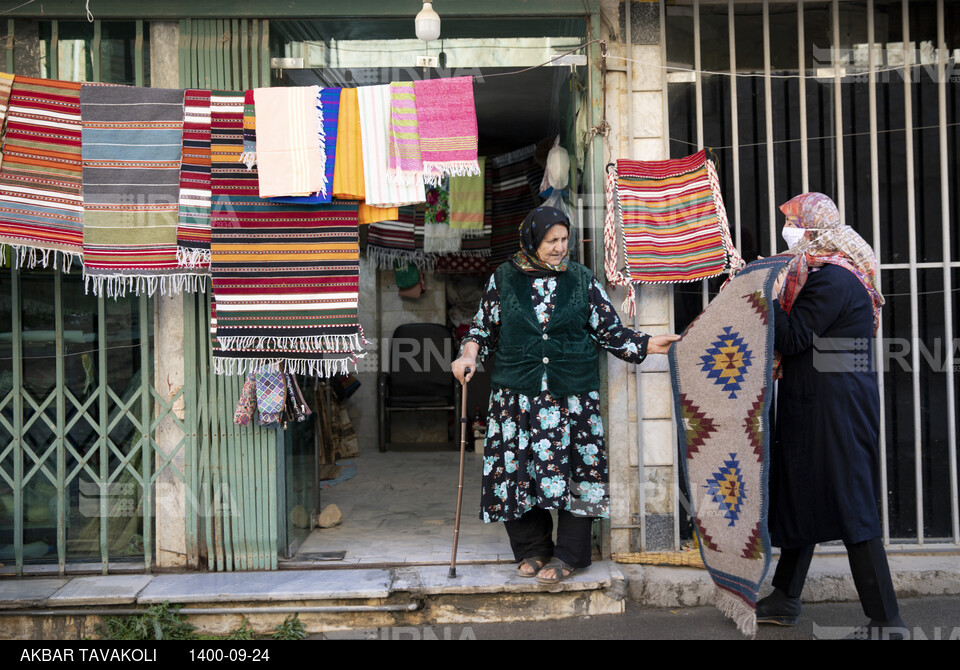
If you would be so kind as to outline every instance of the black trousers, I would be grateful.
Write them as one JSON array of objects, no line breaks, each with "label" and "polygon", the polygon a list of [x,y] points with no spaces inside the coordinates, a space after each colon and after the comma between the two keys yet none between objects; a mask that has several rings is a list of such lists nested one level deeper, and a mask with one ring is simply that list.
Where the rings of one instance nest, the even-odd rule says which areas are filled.
[{"label": "black trousers", "polygon": [[518,519],[504,523],[515,558],[518,562],[525,558],[540,556],[555,556],[574,568],[584,568],[590,566],[592,553],[591,536],[593,518],[573,514],[564,510],[558,510],[557,531],[557,540],[553,541],[553,521],[550,511],[535,507]]},{"label": "black trousers", "polygon": [[[889,621],[894,619],[899,613],[896,597],[882,541],[880,537],[854,544],[845,543],[854,581],[865,615],[875,621]],[[809,545],[797,548],[783,549],[773,578],[773,586],[785,592],[789,597],[800,597],[814,551],[815,545]]]}]

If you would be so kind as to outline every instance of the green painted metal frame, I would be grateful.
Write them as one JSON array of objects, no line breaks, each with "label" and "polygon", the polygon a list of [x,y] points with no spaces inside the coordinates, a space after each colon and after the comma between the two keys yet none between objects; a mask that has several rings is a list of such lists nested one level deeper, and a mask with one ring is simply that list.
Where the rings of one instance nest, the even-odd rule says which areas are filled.
[{"label": "green painted metal frame", "polygon": [[[187,537],[192,567],[204,566],[211,571],[252,570],[276,570],[278,558],[277,451],[283,447],[276,428],[265,429],[257,425],[238,426],[231,420],[245,378],[213,375],[211,345],[209,336],[210,290],[202,294],[184,295],[184,329],[190,346],[185,347],[186,380],[197,380],[185,387],[190,417],[197,427],[196,448],[188,469],[187,489],[197,492],[197,514],[188,520]],[[179,61],[180,87],[238,91],[270,85],[268,21],[240,19],[183,19],[179,20]]]},{"label": "green painted metal frame", "polygon": [[[182,397],[183,389],[170,399],[163,398],[153,386],[150,317],[153,301],[145,296],[119,299],[135,303],[139,321],[140,371],[138,388],[128,399],[122,399],[108,383],[106,301],[103,297],[97,299],[98,385],[85,401],[74,396],[66,385],[63,274],[57,269],[52,274],[54,305],[55,388],[44,399],[34,399],[24,386],[24,375],[21,270],[11,267],[12,366],[13,388],[0,402],[0,409],[12,408],[10,422],[0,414],[0,425],[12,435],[11,443],[0,451],[0,478],[14,489],[13,542],[16,575],[24,575],[24,489],[35,479],[44,478],[56,487],[56,550],[58,574],[67,573],[67,547],[68,487],[83,472],[99,489],[99,548],[101,572],[106,575],[110,568],[108,537],[110,523],[109,492],[120,477],[129,474],[139,486],[142,496],[144,569],[150,571],[153,566],[154,540],[154,488],[159,474],[171,471],[181,480],[186,478],[172,463],[180,451],[186,448],[186,437],[169,453],[163,453],[154,439],[160,422],[171,419],[188,434],[186,423],[177,418],[173,408]],[[134,67],[137,86],[145,81],[144,20],[135,21]],[[70,441],[70,433],[82,420],[97,433],[95,441],[85,453],[80,453]],[[93,81],[101,81],[102,24],[95,20],[92,47]],[[49,76],[58,78],[59,21],[50,20],[50,43]],[[137,435],[128,446],[114,444],[110,434],[122,421],[130,421]],[[51,443],[41,450],[31,443],[26,433],[35,425],[44,426],[52,435]],[[14,72],[13,49],[8,49],[4,70]],[[14,19],[7,21],[7,40],[15,39]],[[90,462],[96,455],[100,465],[95,471]],[[97,421],[88,413],[95,407],[99,413]],[[12,473],[2,466],[10,457]],[[47,467],[51,456],[55,457],[55,468]],[[68,471],[69,457],[77,463]]]},{"label": "green painted metal frame", "polygon": [[[128,0],[98,0],[90,6],[96,19],[117,19],[178,20],[184,17],[206,18],[227,16],[250,19],[271,18],[278,19],[357,18],[409,18],[411,22],[419,10],[419,2],[398,2],[394,0],[353,0],[349,3],[331,2],[319,2],[315,0],[287,0],[266,6],[258,0],[170,0],[154,3],[132,3]],[[599,0],[485,0],[481,3],[470,0],[444,0],[443,4],[437,8],[442,17],[496,17],[579,16],[599,13]],[[86,17],[85,4],[78,0],[44,0],[17,8],[14,13],[17,17],[42,19],[45,15],[77,19]]]}]

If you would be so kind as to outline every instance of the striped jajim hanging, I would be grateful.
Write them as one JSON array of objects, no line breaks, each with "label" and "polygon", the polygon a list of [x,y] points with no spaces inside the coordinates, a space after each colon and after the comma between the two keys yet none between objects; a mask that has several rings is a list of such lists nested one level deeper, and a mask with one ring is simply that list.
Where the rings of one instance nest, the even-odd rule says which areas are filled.
[{"label": "striped jajim hanging", "polygon": [[739,269],[743,264],[729,239],[728,223],[714,167],[703,150],[686,158],[661,161],[617,160],[617,192],[621,214],[626,264],[632,281],[654,283],[695,281],[719,275],[728,267]]},{"label": "striped jajim hanging", "polygon": [[210,255],[210,226],[211,192],[210,188],[211,144],[210,117],[211,111],[211,91],[191,89],[184,93],[184,124],[178,214],[177,251],[180,267],[196,268],[198,272],[209,273]]},{"label": "striped jajim hanging", "polygon": [[73,260],[82,255],[83,231],[80,96],[80,83],[22,77],[17,76],[11,88],[4,135],[3,160],[0,170],[0,246],[9,245],[17,251],[19,265],[47,267],[52,258],[53,267],[69,271]]},{"label": "striped jajim hanging", "polygon": [[357,311],[359,266],[357,202],[339,201],[323,206],[281,204],[259,198],[257,168],[250,170],[238,160],[243,152],[243,94],[215,94],[212,99],[212,217],[211,266],[214,296],[211,323],[214,346],[214,369],[219,374],[238,374],[268,364],[284,363],[293,372],[323,376],[346,373],[363,346]]},{"label": "striped jajim hanging", "polygon": [[119,296],[128,292],[169,294],[185,289],[196,290],[198,274],[178,269],[177,230],[183,119],[183,90],[119,86],[83,85],[80,92],[82,125],[83,187],[83,248],[84,280],[96,295]]}]

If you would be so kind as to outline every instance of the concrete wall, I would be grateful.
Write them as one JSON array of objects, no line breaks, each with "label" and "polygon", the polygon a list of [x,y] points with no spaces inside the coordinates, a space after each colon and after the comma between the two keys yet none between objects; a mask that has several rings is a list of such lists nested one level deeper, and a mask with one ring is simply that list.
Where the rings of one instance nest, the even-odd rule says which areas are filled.
[{"label": "concrete wall", "polygon": [[[679,474],[676,467],[676,442],[672,414],[672,395],[666,356],[651,356],[639,366],[627,364],[608,355],[608,441],[612,495],[610,548],[612,552],[672,549],[674,545],[674,502],[675,482]],[[633,2],[631,6],[631,45],[626,45],[626,4],[620,3],[617,37],[607,42],[610,54],[605,82],[606,116],[611,128],[604,141],[604,164],[620,159],[657,160],[665,158],[663,110],[663,81],[658,2]],[[632,323],[621,310],[620,315],[624,322],[649,334],[672,333],[671,286],[638,285],[636,320]],[[640,542],[640,495],[644,498],[646,542]],[[618,308],[626,294],[623,289],[610,290],[610,298]]]}]

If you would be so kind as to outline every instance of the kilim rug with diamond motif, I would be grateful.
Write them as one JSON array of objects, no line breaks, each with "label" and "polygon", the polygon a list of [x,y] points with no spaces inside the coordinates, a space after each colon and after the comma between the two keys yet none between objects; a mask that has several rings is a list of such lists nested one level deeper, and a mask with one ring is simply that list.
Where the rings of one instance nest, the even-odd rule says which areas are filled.
[{"label": "kilim rug with diamond motif", "polygon": [[678,433],[680,437],[687,488],[703,560],[716,586],[715,605],[747,635],[756,634],[755,608],[759,589],[770,563],[770,541],[767,527],[770,429],[768,412],[771,400],[774,345],[773,284],[780,269],[789,261],[789,257],[776,256],[753,262],[733,278],[671,348],[669,355]]}]

